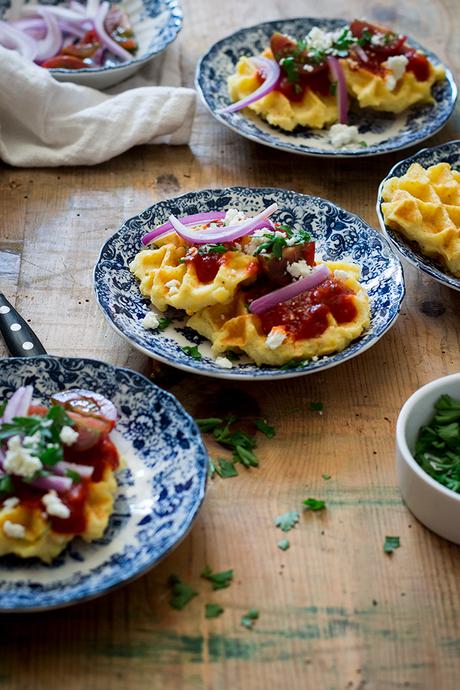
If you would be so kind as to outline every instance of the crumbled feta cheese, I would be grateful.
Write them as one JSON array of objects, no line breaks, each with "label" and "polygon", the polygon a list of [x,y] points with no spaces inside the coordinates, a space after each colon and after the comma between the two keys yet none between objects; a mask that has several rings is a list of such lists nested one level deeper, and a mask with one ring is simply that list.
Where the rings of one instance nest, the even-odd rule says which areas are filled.
[{"label": "crumbled feta cheese", "polygon": [[165,287],[169,288],[168,289],[169,296],[173,296],[179,292],[180,283],[177,279],[173,279],[166,283],[165,282]]},{"label": "crumbled feta cheese", "polygon": [[43,496],[41,500],[45,507],[48,514],[62,519],[67,519],[70,515],[70,510],[61,500],[54,489]]},{"label": "crumbled feta cheese", "polygon": [[313,362],[315,362],[319,360],[319,356],[317,355],[315,355],[311,358]]},{"label": "crumbled feta cheese", "polygon": [[314,70],[314,66],[308,63],[305,63],[302,68],[303,70],[307,72],[311,72]]},{"label": "crumbled feta cheese", "polygon": [[69,446],[74,444],[79,436],[78,432],[69,426],[63,426],[60,433],[60,439],[63,444]]},{"label": "crumbled feta cheese", "polygon": [[255,231],[251,236],[250,241],[244,246],[243,250],[246,254],[253,255],[256,250],[260,245],[266,241],[268,233],[266,229],[261,229]]},{"label": "crumbled feta cheese", "polygon": [[34,447],[38,445],[39,444],[41,440],[41,436],[40,431],[37,431],[36,433],[30,436],[25,436],[22,442],[22,444],[24,447],[29,449]]},{"label": "crumbled feta cheese", "polygon": [[381,33],[377,33],[373,34],[370,41],[373,46],[381,46],[385,45],[385,35]]},{"label": "crumbled feta cheese", "polygon": [[222,368],[224,368],[231,369],[233,366],[232,362],[227,358],[226,357],[218,356],[215,361],[216,365]]},{"label": "crumbled feta cheese", "polygon": [[344,270],[340,269],[336,269],[334,272],[334,277],[339,280],[346,280],[351,277],[353,277],[350,273]]},{"label": "crumbled feta cheese", "polygon": [[7,473],[29,478],[33,477],[36,471],[42,468],[42,464],[39,458],[31,454],[29,450],[22,445],[21,441],[21,437],[19,435],[9,438],[7,445],[8,449],[5,456],[4,464],[4,468]]},{"label": "crumbled feta cheese", "polygon": [[142,325],[144,329],[154,329],[158,327],[160,322],[157,316],[154,312],[150,311],[146,315],[141,321],[141,325]]},{"label": "crumbled feta cheese", "polygon": [[307,47],[316,50],[321,51],[330,49],[333,43],[333,33],[325,31],[315,25],[310,31],[307,35],[306,38]]},{"label": "crumbled feta cheese", "polygon": [[386,76],[386,86],[389,91],[393,91],[396,87],[397,83],[404,75],[408,61],[407,57],[403,55],[389,57],[383,64],[390,73]]},{"label": "crumbled feta cheese", "polygon": [[13,497],[6,498],[3,502],[2,508],[12,509],[18,505],[20,501],[18,497]]},{"label": "crumbled feta cheese", "polygon": [[358,141],[359,133],[357,126],[350,126],[343,124],[337,123],[332,125],[329,131],[329,137],[331,142],[334,147],[342,147]]},{"label": "crumbled feta cheese", "polygon": [[312,267],[307,264],[306,260],[300,260],[287,265],[286,270],[293,278],[298,279],[302,278],[308,275],[312,271]]},{"label": "crumbled feta cheese", "polygon": [[225,226],[236,225],[243,223],[246,219],[246,214],[243,212],[235,208],[227,209],[223,222]]},{"label": "crumbled feta cheese", "polygon": [[24,539],[25,535],[25,528],[22,524],[16,523],[11,522],[10,520],[6,520],[3,525],[3,531],[6,536],[15,539]]},{"label": "crumbled feta cheese", "polygon": [[286,333],[282,328],[278,327],[273,327],[269,333],[266,338],[265,344],[269,349],[274,350],[278,348],[284,341],[286,337]]}]

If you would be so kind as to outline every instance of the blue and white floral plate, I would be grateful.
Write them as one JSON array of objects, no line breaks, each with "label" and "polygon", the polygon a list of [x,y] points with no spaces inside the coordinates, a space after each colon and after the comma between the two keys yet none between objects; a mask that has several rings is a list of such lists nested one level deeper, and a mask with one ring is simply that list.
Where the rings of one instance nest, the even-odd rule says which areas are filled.
[{"label": "blue and white floral plate", "polygon": [[[361,219],[326,200],[280,189],[233,187],[225,189],[208,189],[191,192],[175,198],[162,201],[130,219],[104,244],[95,268],[94,283],[97,300],[105,316],[114,329],[140,351],[158,360],[187,371],[228,379],[278,379],[313,373],[339,364],[370,348],[391,326],[397,318],[404,293],[404,279],[401,265],[384,238]],[[280,206],[274,218],[293,226],[299,226],[308,230],[316,241],[317,255],[333,260],[351,259],[361,267],[362,283],[368,291],[371,301],[371,327],[362,337],[349,345],[344,351],[290,368],[259,366],[242,355],[229,370],[220,368],[211,354],[210,342],[185,325],[184,312],[171,309],[165,314],[173,321],[165,330],[146,330],[140,323],[149,310],[149,301],[140,295],[138,282],[127,267],[142,247],[140,238],[150,230],[166,221],[170,214],[180,216],[206,211],[236,208],[255,215],[274,201]],[[185,353],[182,347],[196,344],[202,357],[198,360]]]},{"label": "blue and white floral plate", "polygon": [[380,225],[387,238],[399,253],[416,268],[424,272],[437,281],[460,292],[460,278],[456,277],[437,261],[426,256],[422,253],[420,248],[415,242],[411,242],[402,235],[385,224],[381,206],[383,201],[382,196],[383,186],[390,177],[399,177],[405,174],[412,163],[418,163],[425,168],[443,162],[447,162],[455,169],[460,171],[460,140],[455,140],[435,147],[422,149],[412,156],[397,163],[389,172],[379,187],[376,211],[379,219]]},{"label": "blue and white floral plate", "polygon": [[[328,138],[327,130],[305,129],[289,133],[270,125],[257,115],[247,109],[236,113],[217,114],[218,110],[230,104],[226,80],[234,71],[235,65],[242,56],[253,56],[261,53],[267,46],[274,30],[297,37],[303,37],[316,25],[330,32],[347,24],[344,19],[302,18],[271,21],[242,29],[215,43],[199,61],[196,74],[196,86],[206,107],[217,120],[248,139],[278,149],[305,155],[316,155],[326,157],[345,157],[368,156],[386,153],[410,146],[431,136],[443,127],[453,112],[457,96],[457,90],[451,71],[445,67],[447,79],[436,84],[432,91],[435,104],[416,106],[398,115],[367,110],[350,113],[349,124],[358,126],[361,137],[366,146],[360,144],[344,148],[333,148]],[[438,57],[413,40],[409,40],[410,45],[423,51],[435,65],[441,64]]]},{"label": "blue and white floral plate", "polygon": [[64,606],[97,596],[132,580],[152,567],[184,537],[197,514],[204,496],[207,472],[207,454],[195,423],[174,397],[156,386],[140,374],[94,360],[41,356],[0,360],[0,401],[20,385],[33,385],[35,398],[46,402],[50,393],[69,387],[82,387],[95,390],[114,401],[120,415],[114,439],[126,461],[126,466],[117,473],[118,489],[114,510],[105,534],[101,539],[88,544],[79,539],[73,540],[62,554],[49,566],[36,559],[23,560],[12,556],[0,557],[0,611],[34,611]]},{"label": "blue and white floral plate", "polygon": [[[104,89],[119,83],[131,76],[145,64],[163,52],[172,41],[174,41],[182,27],[183,16],[179,0],[121,0],[117,3],[127,13],[133,28],[139,47],[135,57],[124,63],[75,70],[75,69],[54,68],[49,70],[58,81],[67,81],[100,89]],[[9,0],[0,0],[0,18],[7,12],[13,3]],[[68,5],[68,0],[46,0],[46,4],[59,4]]]}]

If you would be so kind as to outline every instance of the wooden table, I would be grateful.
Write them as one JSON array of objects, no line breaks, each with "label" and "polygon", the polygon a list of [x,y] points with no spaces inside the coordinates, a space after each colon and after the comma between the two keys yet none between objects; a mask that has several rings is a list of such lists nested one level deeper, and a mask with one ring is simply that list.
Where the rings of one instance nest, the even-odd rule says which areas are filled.
[{"label": "wooden table", "polygon": [[[233,411],[243,417],[263,416],[277,428],[276,438],[259,440],[260,468],[231,479],[210,481],[203,509],[188,537],[159,567],[132,584],[98,600],[53,613],[0,618],[0,688],[11,690],[202,690],[297,690],[388,690],[396,688],[456,690],[459,686],[460,622],[457,609],[460,592],[460,550],[421,527],[402,504],[395,474],[395,422],[401,404],[420,384],[459,369],[459,295],[406,266],[407,296],[395,327],[370,350],[346,364],[317,375],[273,383],[233,383],[192,376],[162,366],[157,382],[175,394],[194,416]],[[91,271],[102,243],[125,219],[157,200],[201,187],[240,184],[256,186],[273,185],[325,197],[361,215],[376,228],[375,205],[377,184],[401,154],[354,161],[317,160],[277,152],[246,141],[216,123],[199,105],[190,147],[140,147],[94,168],[20,170],[6,167],[1,171],[0,274],[7,293],[53,354],[95,357],[150,373],[153,364],[110,330],[94,302]],[[457,42],[460,24],[456,1],[382,0],[376,4],[354,0],[344,9],[338,0],[323,3],[324,16],[359,16],[389,24],[431,46],[453,68],[460,69]],[[237,28],[270,18],[319,14],[314,0],[220,3],[209,0],[185,0],[185,27],[180,37],[185,82],[191,85],[196,58],[209,44]],[[307,495],[327,500],[327,511],[303,514],[299,525],[289,534],[291,548],[284,553],[276,547],[282,534],[272,525],[275,515],[300,508]],[[167,579],[174,572],[201,592],[182,612],[168,606]],[[216,570],[235,568],[235,580],[230,588],[214,593],[198,575],[207,562]],[[260,608],[260,618],[251,632],[240,625],[240,616],[251,607]],[[460,137],[459,115],[430,144]],[[391,557],[382,553],[385,535],[400,535],[401,547]],[[216,620],[204,620],[204,603],[222,603],[226,612]],[[324,415],[309,410],[310,401],[324,402]]]}]

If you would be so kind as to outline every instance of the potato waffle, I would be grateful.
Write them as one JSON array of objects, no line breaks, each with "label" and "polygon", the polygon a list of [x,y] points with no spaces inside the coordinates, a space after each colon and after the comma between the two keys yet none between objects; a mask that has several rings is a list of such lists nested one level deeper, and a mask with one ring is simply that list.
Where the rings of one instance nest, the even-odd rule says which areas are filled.
[{"label": "potato waffle", "polygon": [[[49,564],[76,535],[72,533],[68,534],[58,533],[51,529],[46,513],[38,507],[20,503],[13,507],[0,507],[0,556],[11,553],[24,558],[37,557]],[[90,482],[88,496],[85,503],[85,509],[86,527],[84,532],[78,535],[88,542],[102,537],[113,509],[114,496],[117,489],[117,485],[113,470],[106,467],[102,481],[96,482]],[[3,525],[7,520],[24,526],[26,530],[24,538],[17,539],[6,536],[3,529]]]},{"label": "potato waffle", "polygon": [[[309,359],[315,356],[325,355],[343,350],[351,341],[360,336],[370,323],[370,313],[368,296],[365,290],[358,282],[359,268],[352,264],[341,262],[325,262],[332,272],[338,270],[345,286],[354,292],[354,302],[357,309],[357,316],[352,322],[338,324],[332,314],[328,315],[328,327],[320,336],[306,339],[295,339],[290,333],[286,336],[284,342],[274,350],[267,346],[267,337],[262,330],[259,317],[248,312],[244,294],[240,291],[230,304],[209,307],[194,315],[188,321],[189,326],[211,341],[213,353],[217,355],[229,350],[244,352],[252,358],[258,365],[265,364],[279,366],[293,359]],[[277,330],[283,330],[281,325]]]},{"label": "potato waffle", "polygon": [[[306,126],[320,129],[337,121],[338,113],[335,95],[324,96],[307,89],[302,99],[298,102],[291,101],[279,91],[275,90],[247,107],[264,118],[271,125],[278,126],[287,131],[292,131],[298,126]],[[257,70],[247,57],[242,57],[239,61],[233,74],[228,79],[229,93],[232,101],[237,101],[254,92],[260,85],[257,75]],[[267,49],[262,53],[263,57],[273,58],[271,51]]]},{"label": "potato waffle", "polygon": [[383,187],[382,198],[382,210],[385,222],[391,228],[401,233],[410,240],[415,241],[425,255],[438,259],[456,276],[460,278],[460,172],[454,171],[448,163],[440,163],[426,169],[414,162],[403,177],[394,177],[387,180]]},{"label": "potato waffle", "polygon": [[257,261],[252,256],[239,252],[228,251],[224,256],[224,261],[213,280],[207,283],[199,282],[193,263],[181,261],[186,253],[186,248],[176,240],[169,241],[156,249],[146,249],[138,253],[130,265],[130,270],[140,281],[140,290],[143,295],[149,298],[154,306],[163,311],[169,306],[184,310],[189,315],[214,304],[224,304],[231,301],[239,285],[252,278],[257,270]]},{"label": "potato waffle", "polygon": [[424,81],[417,80],[413,72],[406,71],[393,90],[389,89],[384,75],[380,75],[359,67],[356,62],[347,58],[340,61],[344,71],[348,93],[356,98],[361,108],[369,107],[379,111],[399,113],[417,103],[433,103],[431,88],[435,82],[445,78],[445,73],[443,67],[435,67],[430,61],[429,66],[429,78]]}]

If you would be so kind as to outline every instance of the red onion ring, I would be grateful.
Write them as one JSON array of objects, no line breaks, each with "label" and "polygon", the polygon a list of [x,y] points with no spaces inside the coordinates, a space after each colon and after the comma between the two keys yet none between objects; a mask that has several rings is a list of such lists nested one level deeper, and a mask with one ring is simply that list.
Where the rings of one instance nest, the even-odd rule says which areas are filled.
[{"label": "red onion ring", "polygon": [[363,63],[367,63],[369,60],[367,54],[359,44],[356,44],[354,47],[355,52]]},{"label": "red onion ring", "polygon": [[123,61],[127,61],[132,60],[132,55],[112,39],[107,33],[104,26],[104,22],[110,7],[109,2],[102,2],[97,11],[94,17],[94,24],[96,32],[97,33],[101,43],[104,46]]},{"label": "red onion ring", "polygon": [[217,114],[222,114],[235,112],[244,108],[268,94],[276,88],[281,75],[281,71],[277,62],[272,59],[259,56],[249,58],[256,68],[263,73],[265,79],[263,84],[251,94],[225,108],[217,110]]},{"label": "red onion ring", "polygon": [[10,423],[14,417],[19,417],[26,416],[32,399],[33,391],[33,386],[22,386],[15,391],[15,392],[8,401],[6,406],[0,423]]},{"label": "red onion ring", "polygon": [[67,491],[72,487],[73,482],[71,478],[67,477],[51,475],[36,478],[30,482],[30,486],[41,489],[50,490],[54,490],[60,493]]},{"label": "red onion ring", "polygon": [[278,207],[278,203],[273,203],[256,216],[237,226],[227,226],[211,232],[197,232],[189,229],[178,220],[175,216],[171,215],[169,219],[177,234],[190,244],[194,245],[199,244],[231,242],[252,232],[261,227],[273,226],[267,222],[268,217],[274,213]]},{"label": "red onion ring", "polygon": [[326,280],[330,275],[330,270],[324,263],[312,269],[312,273],[301,279],[295,281],[288,285],[273,291],[251,302],[249,309],[250,312],[258,315],[281,303],[289,300],[306,291],[315,287]]},{"label": "red onion ring", "polygon": [[28,34],[13,27],[8,23],[0,20],[0,44],[4,47],[11,50],[16,50],[19,54],[28,59],[33,60],[35,59],[37,52],[37,41]]},{"label": "red onion ring", "polygon": [[346,85],[345,76],[339,60],[333,56],[328,56],[327,59],[332,78],[336,83],[336,95],[339,118],[339,123],[346,124],[348,120],[348,95]]},{"label": "red onion ring", "polygon": [[36,58],[37,61],[44,61],[54,56],[60,51],[63,40],[63,36],[57,18],[44,7],[37,7],[37,12],[42,16],[47,28],[47,32],[44,38],[36,43],[38,48]]},{"label": "red onion ring", "polygon": [[[225,218],[225,212],[217,211],[210,212],[204,212],[185,216],[179,219],[184,225],[189,225],[198,224],[204,222],[210,222],[213,220],[220,220]],[[159,226],[142,237],[141,242],[145,245],[154,239],[158,238],[162,235],[174,230],[172,225],[169,221],[162,225]]]},{"label": "red onion ring", "polygon": [[94,467],[90,465],[84,465],[65,461],[61,461],[52,467],[53,470],[56,475],[66,475],[69,470],[78,473],[81,477],[86,478],[91,477],[94,471]]}]

